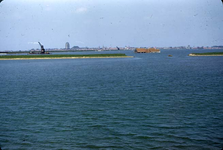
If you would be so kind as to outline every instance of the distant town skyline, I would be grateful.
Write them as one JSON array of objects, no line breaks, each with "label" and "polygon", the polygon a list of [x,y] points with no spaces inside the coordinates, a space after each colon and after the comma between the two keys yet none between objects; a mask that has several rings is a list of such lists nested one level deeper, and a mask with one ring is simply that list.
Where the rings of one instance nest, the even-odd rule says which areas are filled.
[{"label": "distant town skyline", "polygon": [[[118,46],[114,47],[108,47],[104,46],[100,47],[102,46],[96,47],[84,47],[74,46],[70,46],[69,42],[66,42],[65,45],[65,47],[61,48],[48,48],[45,50],[50,51],[77,51],[75,50],[80,51],[87,51],[85,50],[89,51],[93,50],[94,51],[101,50],[99,51],[104,50],[135,50],[139,48],[146,48],[150,49],[148,48],[163,49],[161,50],[166,49],[222,49],[223,51],[223,46],[195,46],[191,47],[190,45],[186,46],[181,46],[171,47],[173,46],[167,47],[136,47],[131,46],[117,47]],[[29,51],[40,51],[40,48],[35,48],[37,49],[32,49]]]},{"label": "distant town skyline", "polygon": [[117,47],[115,46],[123,47],[127,46],[138,47],[171,47],[186,46],[190,45],[191,47],[198,46],[219,46],[223,45],[223,6],[220,0],[195,0],[191,1],[183,0],[168,0],[164,1],[150,0],[125,0],[121,1],[115,0],[108,1],[98,0],[66,0],[62,1],[56,0],[5,0],[0,3],[0,16],[1,22],[0,35],[0,51],[9,50],[9,51],[37,49],[39,46],[37,42],[39,41],[43,44],[45,48],[64,48],[66,42],[69,42],[70,46],[91,47]]}]

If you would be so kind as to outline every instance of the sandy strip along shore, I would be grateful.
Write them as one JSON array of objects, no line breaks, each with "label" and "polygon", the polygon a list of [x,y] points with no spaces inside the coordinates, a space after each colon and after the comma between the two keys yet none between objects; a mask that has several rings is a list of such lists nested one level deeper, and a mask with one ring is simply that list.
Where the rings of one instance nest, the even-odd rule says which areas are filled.
[{"label": "sandy strip along shore", "polygon": [[220,55],[207,55],[209,54],[205,55],[193,54],[189,54],[189,56],[223,56],[223,55],[218,54]]},{"label": "sandy strip along shore", "polygon": [[42,57],[38,58],[7,58],[9,59],[5,58],[3,58],[1,59],[0,57],[0,60],[27,60],[42,59],[84,59],[88,58],[86,59],[93,58],[133,58],[133,56],[114,56],[108,57],[110,56],[106,57],[44,57],[40,58]]}]

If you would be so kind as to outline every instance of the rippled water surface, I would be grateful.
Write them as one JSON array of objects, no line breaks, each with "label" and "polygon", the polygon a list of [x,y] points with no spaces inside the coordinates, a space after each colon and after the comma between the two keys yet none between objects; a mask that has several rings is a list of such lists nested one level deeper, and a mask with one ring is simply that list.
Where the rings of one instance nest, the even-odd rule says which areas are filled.
[{"label": "rippled water surface", "polygon": [[[32,149],[118,149],[207,149],[220,150],[223,146],[223,57],[189,57],[188,54],[193,50],[164,50],[159,54],[135,54],[131,51],[120,51],[135,58],[95,59],[38,60],[14,60],[0,61],[0,145],[3,150]],[[170,53],[174,57],[167,57]]]}]

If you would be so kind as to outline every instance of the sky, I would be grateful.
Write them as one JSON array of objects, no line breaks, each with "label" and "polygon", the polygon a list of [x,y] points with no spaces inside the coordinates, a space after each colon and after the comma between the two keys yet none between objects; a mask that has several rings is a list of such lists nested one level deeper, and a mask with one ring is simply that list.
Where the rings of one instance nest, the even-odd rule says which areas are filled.
[{"label": "sky", "polygon": [[104,46],[109,47],[122,47],[126,46],[139,47],[158,47],[181,46],[208,46],[223,45],[223,5],[221,0],[3,0],[0,4],[0,51],[6,51],[27,50],[40,48],[37,42],[39,41],[43,44],[45,48],[64,48],[66,42],[70,42],[70,46],[89,47],[100,47]]}]

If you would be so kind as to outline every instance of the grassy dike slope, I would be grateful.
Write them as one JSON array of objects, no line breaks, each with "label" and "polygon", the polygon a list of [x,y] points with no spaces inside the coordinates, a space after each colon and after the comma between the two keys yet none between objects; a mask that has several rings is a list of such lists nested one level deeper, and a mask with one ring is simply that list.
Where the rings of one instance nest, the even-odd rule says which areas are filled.
[{"label": "grassy dike slope", "polygon": [[37,55],[33,54],[35,55],[6,55],[0,56],[0,60],[12,60],[29,59],[72,59],[89,58],[128,58],[133,56],[128,56],[124,54],[94,54],[78,55],[68,55],[64,54],[60,55],[53,55],[47,54]]},{"label": "grassy dike slope", "polygon": [[190,56],[223,56],[223,52],[210,52],[206,53],[192,53],[188,55]]}]

